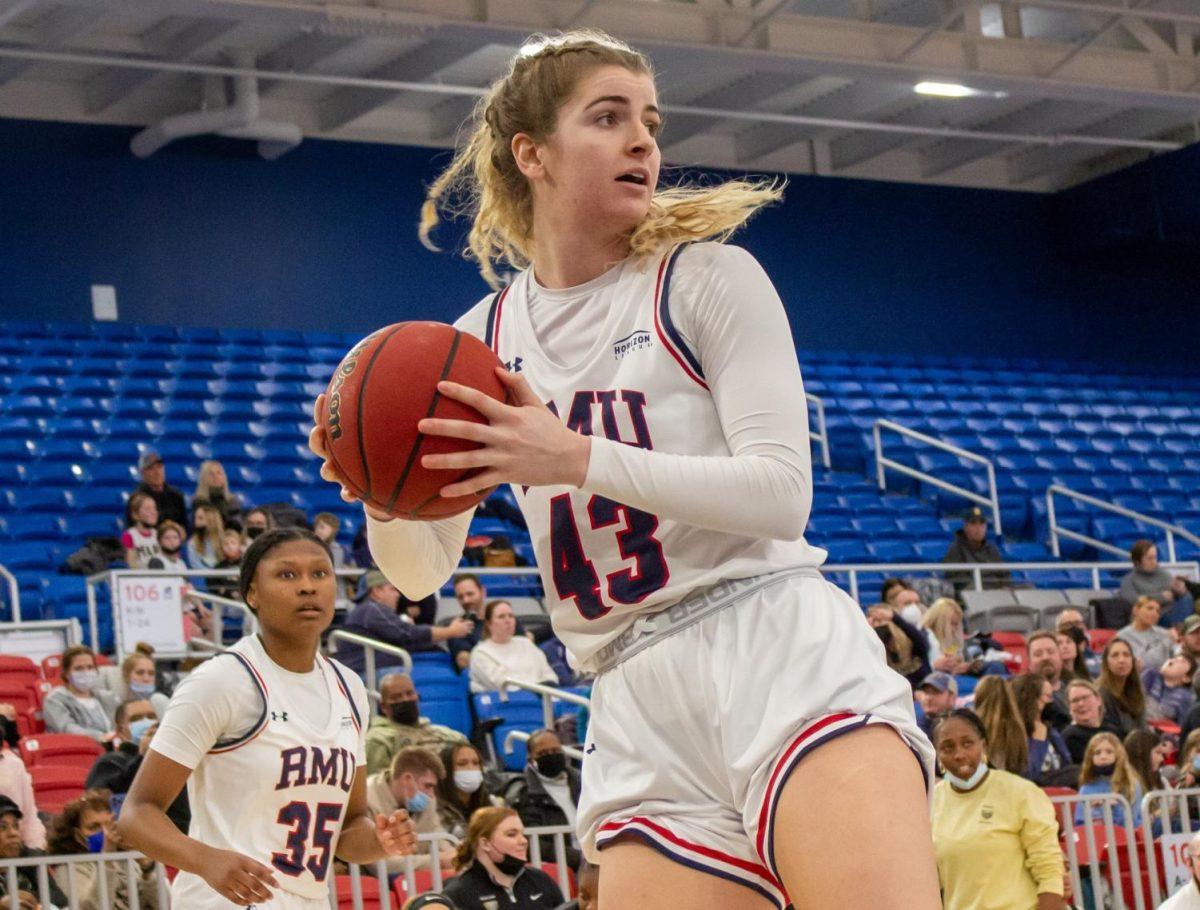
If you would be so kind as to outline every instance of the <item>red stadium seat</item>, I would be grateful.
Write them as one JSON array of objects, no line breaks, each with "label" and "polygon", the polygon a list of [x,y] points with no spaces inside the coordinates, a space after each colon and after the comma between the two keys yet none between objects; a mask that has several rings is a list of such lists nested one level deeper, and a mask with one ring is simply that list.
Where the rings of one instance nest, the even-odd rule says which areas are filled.
[{"label": "red stadium seat", "polygon": [[1007,667],[1014,675],[1022,672],[1025,668],[1027,661],[1026,639],[1023,633],[1012,631],[994,631],[988,635],[997,642],[1006,653],[1007,657],[1005,661]]},{"label": "red stadium seat", "polygon": [[[402,874],[394,879],[391,890],[395,900],[401,906],[414,897],[433,890],[433,876],[430,870],[415,870],[415,877],[416,890],[410,894],[408,890],[406,877]],[[448,869],[442,869],[443,882],[453,877],[455,873]]]},{"label": "red stadium seat", "polygon": [[[567,898],[572,900],[577,894],[577,888],[575,874],[569,867],[567,870],[568,881]],[[557,885],[559,881],[557,864],[553,862],[542,862],[541,869],[554,880]]]},{"label": "red stadium seat", "polygon": [[47,680],[56,683],[61,679],[61,657],[56,654],[45,657],[41,663],[42,675]]},{"label": "red stadium seat", "polygon": [[1105,646],[1112,638],[1116,637],[1116,630],[1108,629],[1092,629],[1088,631],[1089,644],[1092,651],[1098,652],[1102,651]]},{"label": "red stadium seat", "polygon": [[38,692],[32,687],[13,679],[0,677],[0,703],[10,703],[18,713],[34,712],[41,708],[41,698]]},{"label": "red stadium seat", "polygon": [[1055,786],[1041,787],[1048,797],[1061,796],[1071,796],[1076,795],[1077,791],[1069,787]]},{"label": "red stadium seat", "polygon": [[0,655],[0,683],[16,683],[21,685],[32,686],[41,680],[41,674],[37,665],[31,660],[23,656],[11,655]]},{"label": "red stadium seat", "polygon": [[[377,879],[364,875],[360,875],[360,893],[363,901],[356,906],[362,910],[380,910],[381,904],[379,883]],[[350,875],[336,875],[336,888],[338,904],[338,910],[357,910],[353,899],[352,880]]]},{"label": "red stadium seat", "polygon": [[66,766],[82,769],[84,776],[90,770],[96,759],[104,750],[99,743],[85,736],[70,734],[55,734],[49,733],[26,739],[21,742],[21,753],[26,765],[31,768],[43,765],[61,767]]},{"label": "red stadium seat", "polygon": [[56,814],[60,813],[65,805],[83,792],[87,772],[76,767],[68,766],[43,765],[30,768],[30,772],[36,805],[41,812]]}]

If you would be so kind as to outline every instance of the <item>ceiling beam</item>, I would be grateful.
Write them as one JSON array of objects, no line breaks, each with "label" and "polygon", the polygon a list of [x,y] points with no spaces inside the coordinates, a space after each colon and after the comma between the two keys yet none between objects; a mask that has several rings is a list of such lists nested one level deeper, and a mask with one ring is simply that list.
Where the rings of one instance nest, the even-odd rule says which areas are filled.
[{"label": "ceiling beam", "polygon": [[[62,48],[70,45],[96,28],[105,17],[105,13],[100,10],[70,6],[57,8],[55,12],[45,17],[46,21],[38,26],[36,37],[37,46],[44,48]],[[33,64],[27,61],[15,60],[0,61],[0,86],[23,75]]]},{"label": "ceiling beam", "polygon": [[[362,37],[319,33],[305,33],[291,39],[259,59],[259,65],[265,69],[304,72],[313,70],[327,60],[352,48],[362,41]],[[266,81],[260,87],[260,94],[271,95],[286,83],[279,81]]]},{"label": "ceiling beam", "polygon": [[[716,108],[732,108],[751,109],[783,93],[795,91],[798,87],[798,78],[790,74],[769,72],[750,74],[727,85],[686,101],[689,106]],[[714,121],[709,117],[679,114],[665,118],[660,144],[665,149],[677,145],[713,127]]]}]

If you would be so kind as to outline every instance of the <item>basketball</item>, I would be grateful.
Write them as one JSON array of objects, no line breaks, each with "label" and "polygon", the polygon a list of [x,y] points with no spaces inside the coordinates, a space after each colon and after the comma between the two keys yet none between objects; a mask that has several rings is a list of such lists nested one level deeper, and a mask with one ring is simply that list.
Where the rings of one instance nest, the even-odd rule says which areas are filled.
[{"label": "basketball", "polygon": [[477,448],[476,442],[421,434],[416,427],[420,419],[433,417],[486,423],[476,410],[439,394],[436,383],[446,379],[476,389],[502,402],[507,393],[493,370],[502,364],[490,348],[478,339],[440,322],[415,321],[394,324],[376,331],[354,346],[338,365],[329,384],[320,418],[325,431],[329,457],[340,482],[365,502],[396,517],[412,520],[432,520],[464,512],[486,497],[490,491],[445,500],[438,490],[478,472],[427,469],[420,464],[423,455],[452,453]]}]

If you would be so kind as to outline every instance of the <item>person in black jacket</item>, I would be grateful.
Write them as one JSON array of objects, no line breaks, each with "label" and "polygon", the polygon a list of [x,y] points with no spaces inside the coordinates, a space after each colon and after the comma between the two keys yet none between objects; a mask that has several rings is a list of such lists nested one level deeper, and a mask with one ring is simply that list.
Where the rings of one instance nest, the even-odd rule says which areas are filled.
[{"label": "person in black jacket", "polygon": [[[156,720],[156,714],[150,701],[134,697],[118,705],[114,714],[116,736],[114,749],[97,757],[85,781],[85,789],[106,789],[116,793],[115,783],[123,778],[129,766],[136,761],[139,755],[138,745],[144,733]],[[132,731],[132,726],[136,722],[138,732],[136,737]]]},{"label": "person in black jacket", "polygon": [[[23,814],[15,802],[6,796],[0,796],[0,859],[12,859],[43,856],[45,852],[27,847],[23,844],[20,825]],[[37,866],[18,867],[17,874],[17,883],[18,893],[25,892],[34,895],[39,894]],[[68,900],[51,876],[49,882],[48,897],[55,906],[68,907]],[[0,875],[0,896],[7,896],[9,883],[7,875]],[[11,906],[8,901],[3,906]]]},{"label": "person in black jacket", "polygon": [[[543,729],[532,734],[527,742],[527,763],[522,784],[511,795],[510,804],[517,812],[526,827],[575,826],[576,814],[581,788],[581,778],[577,771],[568,767],[560,739],[553,730]],[[583,856],[571,838],[566,838],[566,856],[568,865],[573,869],[578,868]],[[548,861],[554,861],[554,837],[544,834],[540,841],[542,856]]]},{"label": "person in black jacket", "polygon": [[[130,496],[130,503],[135,493],[145,493],[153,498],[158,508],[159,521],[168,520],[174,521],[183,527],[189,527],[188,513],[183,493],[165,481],[165,466],[162,458],[155,450],[147,449],[140,456],[138,466],[142,481]],[[125,519],[126,526],[133,525],[133,518],[127,507]]]},{"label": "person in black jacket", "polygon": [[479,809],[472,816],[466,837],[459,843],[454,862],[457,875],[444,886],[443,892],[459,910],[555,910],[563,901],[563,894],[553,878],[540,869],[528,866],[528,841],[520,818],[514,809],[499,807]]},{"label": "person in black jacket", "polygon": [[[1005,561],[1003,555],[995,543],[987,539],[987,515],[979,508],[975,506],[964,515],[962,528],[957,531],[942,561],[946,563],[1001,563]],[[985,589],[1001,588],[1012,584],[1011,573],[1006,569],[981,572],[981,582]],[[946,571],[946,580],[954,585],[956,595],[973,584],[973,573],[965,570]]]}]

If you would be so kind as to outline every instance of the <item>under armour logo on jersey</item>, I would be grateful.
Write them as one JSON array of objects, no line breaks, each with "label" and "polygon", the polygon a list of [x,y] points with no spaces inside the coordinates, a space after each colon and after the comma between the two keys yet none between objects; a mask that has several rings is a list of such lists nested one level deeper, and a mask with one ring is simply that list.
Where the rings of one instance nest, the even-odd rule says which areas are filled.
[{"label": "under armour logo on jersey", "polygon": [[613,351],[614,359],[619,360],[636,351],[651,348],[654,342],[651,334],[645,330],[636,330],[627,336],[613,343]]},{"label": "under armour logo on jersey", "polygon": [[510,372],[516,372],[518,373],[522,371],[523,358],[517,356],[512,360],[504,363],[505,369]]},{"label": "under armour logo on jersey", "polygon": [[271,711],[271,718],[273,722],[277,720],[286,722],[288,719],[288,713],[285,711],[279,712]]},{"label": "under armour logo on jersey", "polygon": [[585,754],[593,754],[596,750],[596,746],[593,742],[592,744],[588,745],[585,750]]}]

